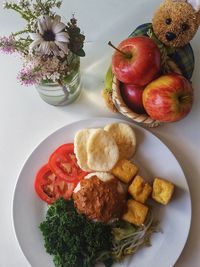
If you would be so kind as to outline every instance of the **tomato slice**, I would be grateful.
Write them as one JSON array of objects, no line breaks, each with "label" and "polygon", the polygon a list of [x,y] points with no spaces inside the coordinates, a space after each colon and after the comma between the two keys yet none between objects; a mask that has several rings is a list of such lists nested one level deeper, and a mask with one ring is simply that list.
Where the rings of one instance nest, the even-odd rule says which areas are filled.
[{"label": "tomato slice", "polygon": [[76,185],[76,183],[68,182],[64,180],[57,177],[51,170],[48,165],[49,164],[46,164],[39,170],[36,176],[35,181],[35,190],[38,195],[41,199],[49,204],[53,204],[58,198],[63,197],[66,199],[70,198]]},{"label": "tomato slice", "polygon": [[73,142],[68,144],[64,144],[57,148],[52,154],[49,159],[49,166],[53,173],[58,177],[67,181],[68,182],[73,182],[77,183],[88,173],[84,171],[78,166],[76,157],[74,153],[74,146]]}]

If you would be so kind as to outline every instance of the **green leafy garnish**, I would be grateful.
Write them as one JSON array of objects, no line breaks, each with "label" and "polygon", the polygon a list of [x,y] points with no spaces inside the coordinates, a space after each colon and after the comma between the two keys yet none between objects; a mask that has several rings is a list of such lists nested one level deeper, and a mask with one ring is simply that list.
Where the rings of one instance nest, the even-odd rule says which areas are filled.
[{"label": "green leafy garnish", "polygon": [[[72,200],[67,201],[62,198],[54,203],[47,211],[46,220],[39,225],[40,229],[43,235],[45,244],[46,251],[50,254],[54,256],[54,263],[56,267],[94,267],[97,260],[102,261],[105,259],[100,256],[106,254],[105,261],[109,260],[109,251],[111,251],[112,243],[112,239],[111,226],[98,222],[94,222],[89,220],[83,215],[77,213]],[[111,266],[108,261],[106,266]]]},{"label": "green leafy garnish", "polygon": [[75,208],[72,200],[68,201],[61,198],[48,208],[45,222],[44,220],[39,226],[44,238],[44,244],[47,252],[53,256],[54,263],[56,267],[94,267],[97,262],[103,262],[106,267],[111,267],[115,261],[121,262],[125,256],[135,253],[141,247],[150,245],[150,240],[152,233],[160,231],[158,223],[153,221],[153,216],[151,210],[144,225],[139,227],[123,221],[116,221],[111,224],[104,224],[100,222],[93,222],[77,212]]}]

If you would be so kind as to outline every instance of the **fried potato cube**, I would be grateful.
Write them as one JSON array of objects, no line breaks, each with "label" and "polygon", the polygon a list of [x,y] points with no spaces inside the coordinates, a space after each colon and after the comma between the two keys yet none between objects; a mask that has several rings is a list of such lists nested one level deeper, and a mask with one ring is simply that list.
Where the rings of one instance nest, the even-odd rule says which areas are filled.
[{"label": "fried potato cube", "polygon": [[174,191],[174,184],[162,178],[155,178],[153,184],[152,198],[156,201],[162,204],[167,205],[171,199],[172,196]]},{"label": "fried potato cube", "polygon": [[129,161],[125,159],[123,159],[119,161],[118,162],[112,170],[112,174],[125,183],[129,183],[137,173],[139,169],[138,167]]},{"label": "fried potato cube", "polygon": [[133,180],[129,187],[128,186],[128,191],[135,200],[142,203],[145,203],[152,191],[152,188],[141,176],[137,175]]},{"label": "fried potato cube", "polygon": [[126,213],[123,215],[122,219],[128,222],[139,226],[143,224],[145,220],[148,213],[148,209],[150,209],[145,205],[140,203],[132,199],[129,199],[127,203],[128,208]]}]

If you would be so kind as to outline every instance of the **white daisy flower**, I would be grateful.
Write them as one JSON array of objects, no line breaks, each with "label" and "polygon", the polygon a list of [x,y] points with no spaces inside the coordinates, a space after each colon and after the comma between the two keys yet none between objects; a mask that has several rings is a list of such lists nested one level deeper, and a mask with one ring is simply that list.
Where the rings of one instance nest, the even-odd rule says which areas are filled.
[{"label": "white daisy flower", "polygon": [[67,32],[63,31],[66,27],[66,25],[65,24],[61,22],[61,17],[57,15],[55,17],[53,20],[48,16],[46,15],[47,16],[43,16],[38,19],[38,32],[36,33],[29,33],[30,36],[33,41],[30,45],[29,47],[31,51],[35,49],[38,52],[42,54],[48,55],[52,54],[56,56],[59,56],[61,51],[62,53],[60,54],[68,54],[69,48],[68,49],[69,36]]}]

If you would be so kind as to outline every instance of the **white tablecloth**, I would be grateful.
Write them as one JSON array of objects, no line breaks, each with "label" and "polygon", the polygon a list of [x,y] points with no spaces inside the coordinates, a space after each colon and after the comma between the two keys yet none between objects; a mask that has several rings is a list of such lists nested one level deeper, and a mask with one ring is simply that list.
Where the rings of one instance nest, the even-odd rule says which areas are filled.
[{"label": "white tablecloth", "polygon": [[[86,37],[85,49],[87,56],[82,61],[83,92],[77,101],[71,105],[63,107],[50,106],[41,100],[34,87],[23,87],[16,81],[16,75],[21,65],[20,59],[16,56],[0,55],[0,88],[1,92],[0,103],[0,193],[1,198],[0,205],[1,216],[0,223],[0,267],[26,267],[30,266],[20,249],[15,236],[12,219],[12,204],[14,189],[19,173],[26,159],[36,146],[47,136],[59,128],[74,121],[91,117],[114,117],[123,118],[118,114],[112,114],[105,106],[100,94],[103,84],[105,72],[110,60],[113,50],[106,44],[110,40],[116,44],[127,36],[137,25],[150,21],[153,13],[160,1],[156,0],[127,0],[123,1],[115,0],[106,0],[102,1],[92,0],[65,0],[60,13],[68,19],[74,12]],[[200,233],[199,229],[200,221],[200,163],[200,140],[199,136],[200,128],[200,106],[198,102],[200,98],[199,82],[200,50],[200,31],[192,41],[196,62],[193,83],[195,90],[195,97],[192,112],[183,120],[173,124],[168,124],[151,130],[171,149],[180,163],[186,176],[191,192],[193,214],[191,228],[187,243],[180,257],[175,265],[177,267],[198,267],[200,263]],[[11,32],[19,29],[23,26],[23,22],[14,12],[4,10],[0,8],[0,35],[7,35]]]}]

